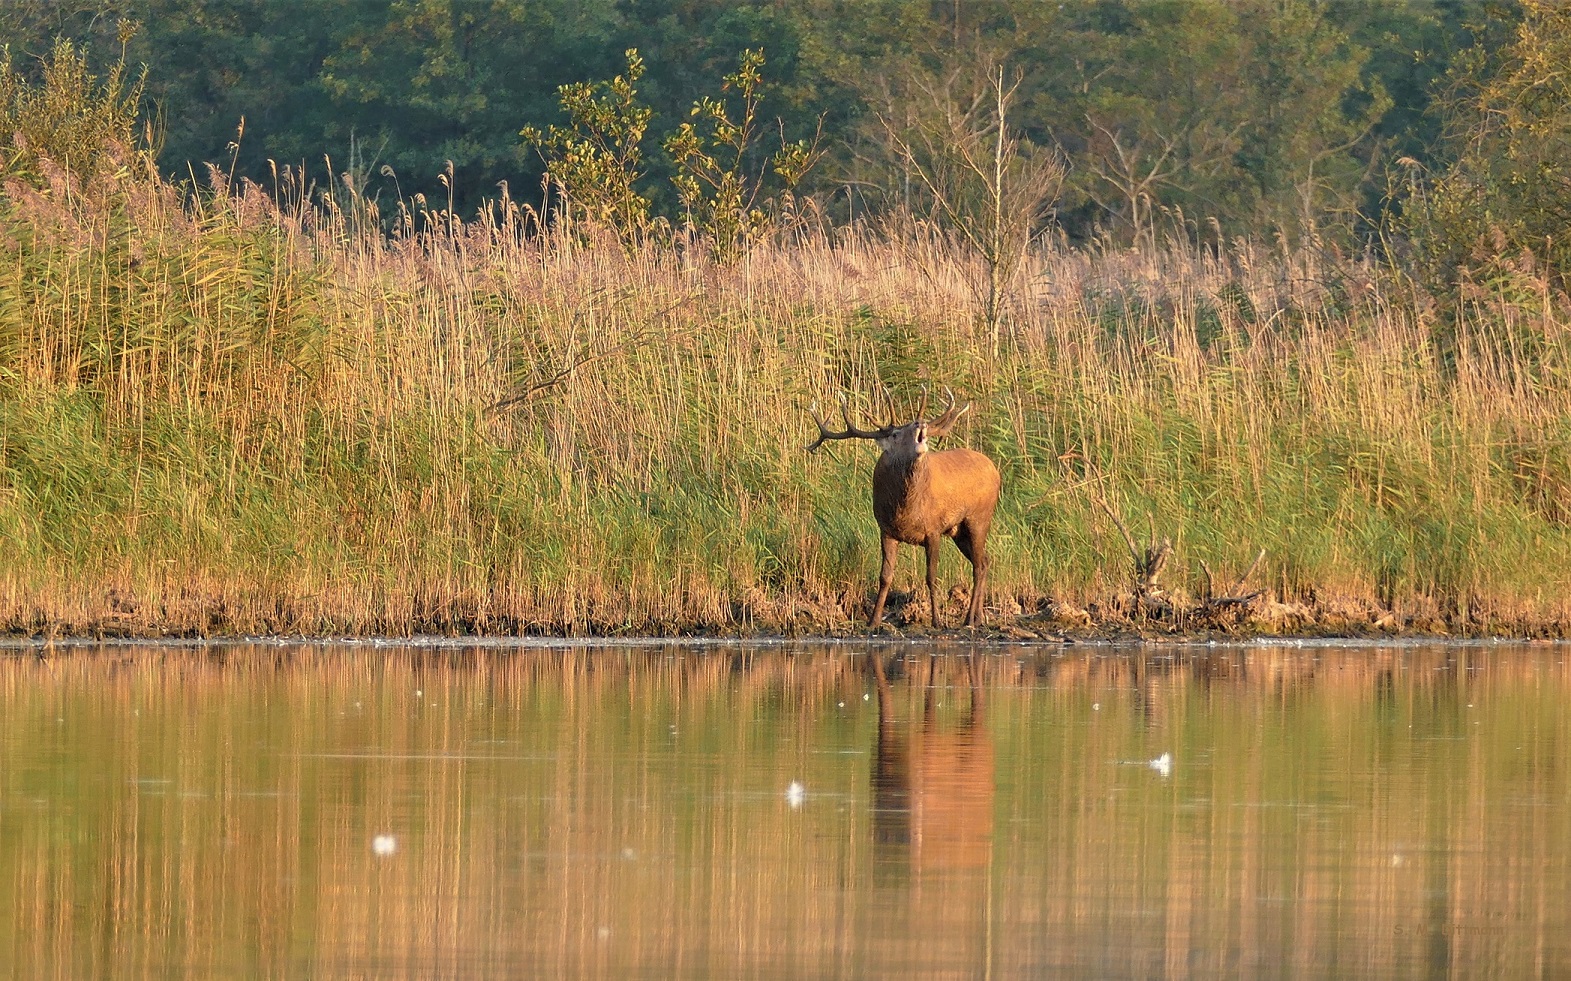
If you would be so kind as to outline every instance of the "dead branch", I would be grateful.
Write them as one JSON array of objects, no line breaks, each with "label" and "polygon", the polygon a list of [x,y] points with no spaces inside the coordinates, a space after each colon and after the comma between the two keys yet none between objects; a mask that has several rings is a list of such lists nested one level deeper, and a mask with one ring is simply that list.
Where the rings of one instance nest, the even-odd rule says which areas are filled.
[{"label": "dead branch", "polygon": [[1114,523],[1122,535],[1131,558],[1138,566],[1141,560],[1134,539],[1123,522],[1101,495],[1092,490],[1093,501],[1098,504]]},{"label": "dead branch", "polygon": [[1246,582],[1254,573],[1266,554],[1266,550],[1262,548],[1245,572],[1221,595],[1215,594],[1213,574],[1207,565],[1202,559],[1201,566],[1206,578],[1206,596],[1202,606],[1205,611],[1212,612],[1226,607],[1246,605],[1263,594],[1263,590],[1256,590],[1246,593],[1241,592]]},{"label": "dead branch", "polygon": [[1165,537],[1158,542],[1154,526],[1154,517],[1148,512],[1148,541],[1144,548],[1139,547],[1126,525],[1101,495],[1092,490],[1093,499],[1111,519],[1122,535],[1134,566],[1135,594],[1137,605],[1149,602],[1153,605],[1160,604],[1166,592],[1157,581],[1172,553],[1172,541]]},{"label": "dead branch", "polygon": [[584,367],[616,354],[640,348],[657,336],[663,337],[670,336],[658,326],[665,316],[693,298],[685,297],[654,313],[650,318],[651,323],[633,331],[617,343],[596,350],[594,341],[586,342],[567,358],[567,362],[546,378],[531,384],[525,388],[486,407],[485,412],[490,416],[517,405],[528,402],[560,385]]}]

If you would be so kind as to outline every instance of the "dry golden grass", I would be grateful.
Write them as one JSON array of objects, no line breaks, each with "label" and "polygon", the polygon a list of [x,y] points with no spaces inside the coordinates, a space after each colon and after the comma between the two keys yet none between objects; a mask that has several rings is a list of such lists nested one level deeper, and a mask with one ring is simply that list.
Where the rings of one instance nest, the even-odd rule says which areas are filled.
[{"label": "dry golden grass", "polygon": [[[380,235],[373,206],[352,197],[284,208],[256,187],[216,187],[192,199],[162,181],[126,175],[82,188],[58,173],[44,191],[9,185],[0,202],[0,624],[13,631],[401,633],[851,629],[868,608],[878,540],[866,498],[872,450],[851,445],[809,457],[807,404],[847,394],[864,414],[876,385],[912,405],[922,385],[949,386],[975,406],[954,439],[989,453],[1004,473],[989,616],[1115,621],[1129,610],[1130,557],[1100,498],[1141,538],[1148,524],[1176,545],[1164,582],[1180,612],[1202,598],[1207,567],[1223,587],[1266,550],[1251,585],[1265,594],[1228,625],[1248,629],[1564,630],[1571,586],[1571,350],[1559,300],[1531,281],[1496,284],[1457,310],[1438,310],[1390,267],[1323,248],[1200,247],[1181,234],[1159,249],[1046,246],[1028,257],[998,349],[981,329],[962,254],[924,226],[798,227],[725,267],[688,248],[626,249],[581,231],[534,235],[531,214],[506,201],[468,223],[441,212],[406,216],[401,235]],[[897,597],[896,617],[917,615],[915,593]],[[962,562],[950,552],[942,575],[960,583]],[[915,584],[914,558],[896,588]]]}]

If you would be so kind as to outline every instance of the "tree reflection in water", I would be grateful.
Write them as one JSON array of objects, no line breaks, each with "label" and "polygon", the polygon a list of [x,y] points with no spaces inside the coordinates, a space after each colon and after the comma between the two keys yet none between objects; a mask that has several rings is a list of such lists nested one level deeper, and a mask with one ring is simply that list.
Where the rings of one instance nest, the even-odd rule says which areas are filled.
[{"label": "tree reflection in water", "polygon": [[[417,645],[247,644],[0,653],[0,977],[1076,977],[1571,977],[1571,712],[1571,647],[1496,644],[1069,647],[892,643],[870,658],[861,644]],[[1147,765],[1171,751],[1172,773]]]}]

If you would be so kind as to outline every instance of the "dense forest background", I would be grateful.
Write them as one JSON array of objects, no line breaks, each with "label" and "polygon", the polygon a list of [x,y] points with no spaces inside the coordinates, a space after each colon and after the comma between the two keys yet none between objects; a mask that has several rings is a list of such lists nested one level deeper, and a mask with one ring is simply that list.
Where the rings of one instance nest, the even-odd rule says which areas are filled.
[{"label": "dense forest background", "polygon": [[1450,165],[1458,150],[1445,136],[1447,100],[1457,98],[1457,80],[1511,40],[1523,16],[1517,4],[1469,0],[1239,0],[1231,3],[997,0],[752,0],[10,0],[0,7],[0,28],[17,72],[40,72],[57,37],[71,39],[98,70],[119,60],[145,69],[144,109],[155,121],[159,162],[176,177],[209,162],[268,187],[283,166],[317,176],[353,172],[370,195],[427,195],[470,210],[505,182],[521,201],[538,196],[544,164],[519,130],[563,122],[559,86],[611,77],[624,69],[624,50],[635,47],[646,65],[636,98],[651,110],[644,145],[648,193],[657,211],[676,210],[672,159],[660,143],[752,48],[765,54],[760,117],[789,140],[818,138],[825,155],[802,185],[837,219],[912,200],[912,177],[890,142],[920,117],[964,109],[998,68],[1018,84],[1008,120],[1026,146],[1060,154],[1066,170],[1053,215],[1071,239],[1136,237],[1154,215],[1181,213],[1228,237],[1316,231],[1367,241],[1412,178]]}]

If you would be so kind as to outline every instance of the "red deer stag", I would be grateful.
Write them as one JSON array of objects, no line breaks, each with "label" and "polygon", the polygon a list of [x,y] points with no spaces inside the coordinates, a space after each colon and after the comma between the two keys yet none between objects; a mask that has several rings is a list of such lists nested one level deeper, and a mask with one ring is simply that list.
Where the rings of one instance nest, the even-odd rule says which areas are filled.
[{"label": "red deer stag", "polygon": [[882,452],[874,468],[872,504],[882,538],[882,560],[878,594],[870,625],[880,624],[893,577],[898,543],[924,546],[927,559],[927,584],[933,626],[938,627],[936,579],[941,537],[950,536],[973,567],[973,587],[965,623],[972,628],[980,624],[988,567],[986,540],[1001,488],[1000,474],[988,457],[964,447],[929,453],[928,440],[945,436],[970,405],[957,409],[950,394],[946,410],[935,420],[925,421],[926,391],[914,420],[901,426],[891,422],[877,429],[863,430],[851,423],[842,400],[841,413],[845,431],[831,431],[815,409],[809,410],[820,432],[808,449],[811,453],[827,441],[853,438],[874,440]]}]

